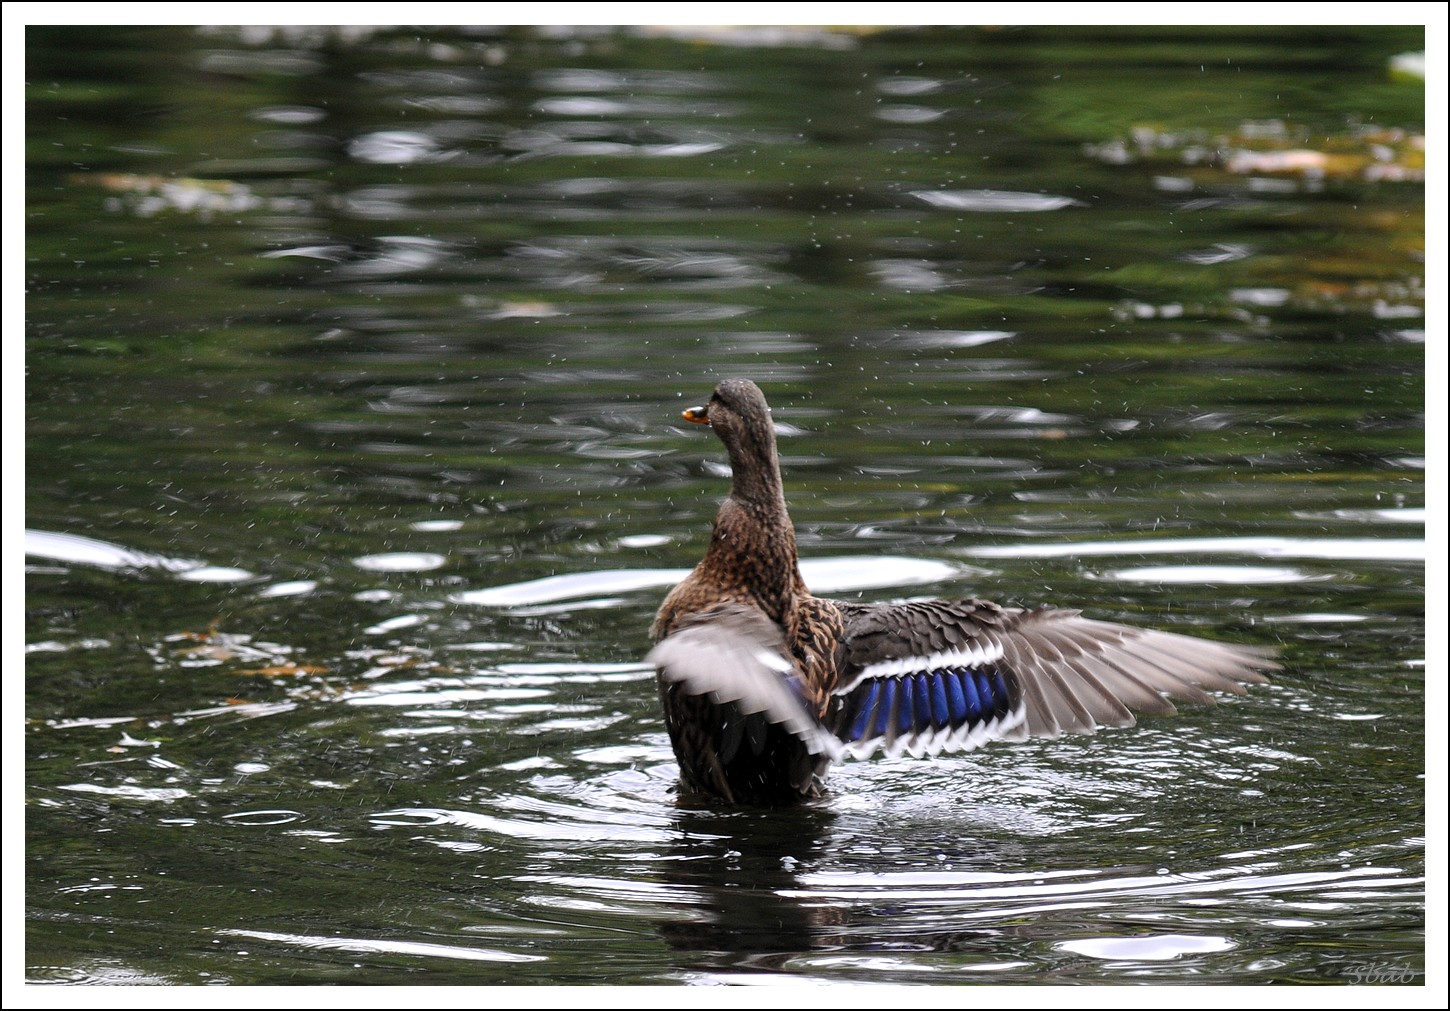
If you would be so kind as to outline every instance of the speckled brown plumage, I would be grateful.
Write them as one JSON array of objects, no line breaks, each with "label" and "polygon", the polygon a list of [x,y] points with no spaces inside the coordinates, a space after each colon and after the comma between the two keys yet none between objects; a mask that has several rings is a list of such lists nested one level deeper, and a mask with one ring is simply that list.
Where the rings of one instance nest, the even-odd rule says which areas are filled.
[{"label": "speckled brown plumage", "polygon": [[710,425],[726,446],[732,470],[732,492],[719,510],[705,558],[665,599],[651,628],[661,701],[685,788],[736,803],[780,804],[820,794],[831,762],[883,752],[920,755],[974,748],[988,741],[1091,732],[1101,725],[1131,726],[1134,712],[1172,714],[1171,698],[1212,704],[1211,691],[1243,693],[1242,683],[1266,681],[1259,669],[1274,669],[1269,651],[1086,619],[1074,610],[1008,608],[976,599],[866,605],[831,601],[811,595],[799,573],[794,532],[785,504],[770,413],[762,392],[747,379],[721,381],[708,406],[684,412],[687,420]]}]

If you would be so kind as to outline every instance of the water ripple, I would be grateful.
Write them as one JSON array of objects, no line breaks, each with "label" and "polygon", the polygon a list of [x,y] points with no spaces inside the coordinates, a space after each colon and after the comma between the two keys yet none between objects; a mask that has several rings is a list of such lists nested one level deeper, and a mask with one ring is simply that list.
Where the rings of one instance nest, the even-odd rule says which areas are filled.
[{"label": "water ripple", "polygon": [[953,191],[914,191],[913,196],[933,206],[947,209],[991,213],[1033,213],[1088,206],[1081,201],[1068,197],[1049,194],[993,190],[984,189]]},{"label": "water ripple", "polygon": [[383,939],[325,937],[301,934],[238,929],[228,929],[217,932],[223,936],[272,942],[310,950],[341,951],[362,954],[376,954],[380,953],[489,962],[523,962],[546,961],[546,956],[457,944],[449,944]]},{"label": "water ripple", "polygon": [[1183,553],[1248,554],[1268,558],[1312,558],[1346,560],[1383,560],[1424,561],[1426,549],[1425,540],[1385,538],[1352,539],[1348,538],[1226,537],[1138,540],[985,546],[963,549],[962,553],[983,557],[1024,558]]},{"label": "water ripple", "polygon": [[1254,893],[1259,895],[1307,892],[1322,894],[1327,889],[1374,884],[1395,887],[1416,887],[1422,880],[1393,868],[1364,867],[1333,871],[1313,871],[1276,874],[1244,872],[1243,868],[1195,873],[1164,873],[1153,875],[1118,877],[1091,871],[1045,874],[1040,871],[1009,874],[938,872],[809,873],[801,875],[801,897],[828,897],[863,900],[886,891],[896,900],[957,901],[964,897],[975,899],[1007,899],[1037,904],[1049,899],[1068,898],[1098,902],[1135,897]]},{"label": "water ripple", "polygon": [[575,808],[562,804],[540,802],[550,816],[543,820],[526,817],[506,817],[480,812],[433,809],[403,809],[381,812],[371,817],[374,824],[385,827],[429,826],[451,826],[505,839],[556,842],[585,842],[596,846],[606,842],[613,844],[664,844],[671,835],[662,822],[655,827],[643,823],[636,813],[622,814],[610,819],[604,811]]},{"label": "water ripple", "polygon": [[[608,570],[568,574],[454,594],[448,599],[455,603],[497,607],[513,607],[671,586],[683,579],[690,571],[685,569],[638,569],[634,570]],[[801,560],[800,567],[803,576],[815,592],[844,592],[861,589],[930,584],[957,578],[967,571],[960,565],[944,561],[894,556],[860,556]]]}]

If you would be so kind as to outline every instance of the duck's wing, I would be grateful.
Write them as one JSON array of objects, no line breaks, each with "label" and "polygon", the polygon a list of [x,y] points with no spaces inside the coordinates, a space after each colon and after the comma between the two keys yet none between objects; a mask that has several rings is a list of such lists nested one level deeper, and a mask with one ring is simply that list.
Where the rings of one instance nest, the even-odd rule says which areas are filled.
[{"label": "duck's wing", "polygon": [[[646,657],[656,668],[662,693],[708,702],[721,710],[709,722],[723,736],[710,745],[722,763],[731,763],[743,744],[759,753],[768,726],[776,726],[798,739],[807,754],[837,761],[841,756],[841,747],[815,716],[779,628],[760,611],[738,604],[726,604],[685,618],[672,633],[660,641]],[[679,708],[666,703],[667,716]],[[692,712],[700,709],[698,702],[691,705]]]},{"label": "duck's wing", "polygon": [[1026,737],[1055,737],[1065,733],[1090,733],[1098,726],[1131,726],[1136,712],[1167,716],[1177,712],[1171,700],[1214,705],[1213,691],[1244,695],[1246,683],[1267,683],[1263,670],[1277,670],[1271,650],[1213,641],[1195,637],[1083,618],[1078,612],[1047,608],[1020,612],[1008,630],[998,635],[1006,663],[1016,674],[1024,696]]},{"label": "duck's wing", "polygon": [[976,748],[986,742],[1093,732],[1098,726],[1128,726],[1134,722],[1133,711],[1162,715],[1176,711],[1169,698],[1212,704],[1211,691],[1244,692],[1241,682],[1264,682],[1260,669],[1275,669],[1268,651],[1087,619],[1074,611],[1052,609],[1016,610],[977,600],[915,602],[893,605],[839,605],[845,620],[845,658],[825,722],[843,743],[849,757],[865,758],[881,747],[889,756],[907,752],[917,756]]}]

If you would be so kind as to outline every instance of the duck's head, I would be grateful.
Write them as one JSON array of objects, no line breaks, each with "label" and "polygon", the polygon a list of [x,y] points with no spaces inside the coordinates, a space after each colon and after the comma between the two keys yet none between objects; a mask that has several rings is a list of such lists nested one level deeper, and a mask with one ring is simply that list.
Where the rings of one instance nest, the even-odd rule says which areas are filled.
[{"label": "duck's head", "polygon": [[736,496],[764,491],[774,494],[780,489],[774,430],[769,407],[762,392],[754,382],[746,379],[727,379],[718,384],[708,405],[688,409],[681,415],[686,421],[709,426],[724,443],[730,458]]}]

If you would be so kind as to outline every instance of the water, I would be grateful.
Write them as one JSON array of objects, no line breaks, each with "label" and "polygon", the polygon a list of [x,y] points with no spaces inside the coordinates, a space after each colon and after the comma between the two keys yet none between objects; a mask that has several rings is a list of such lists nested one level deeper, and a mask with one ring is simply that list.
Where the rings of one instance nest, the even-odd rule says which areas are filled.
[{"label": "water", "polygon": [[[681,35],[640,30],[32,29],[27,37],[26,968],[35,983],[1421,983],[1424,963],[1423,85],[1390,78],[1390,57],[1424,45],[1418,28],[958,30]],[[681,804],[649,668],[647,626],[667,586],[699,558],[727,478],[719,442],[677,418],[727,374],[753,377],[771,397],[807,577],[816,591],[863,599],[973,594],[1281,648],[1285,670],[1247,695],[1098,736],[838,768],[825,801],[785,812]]]}]

